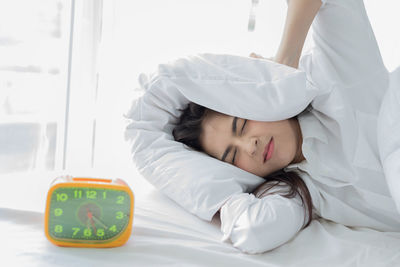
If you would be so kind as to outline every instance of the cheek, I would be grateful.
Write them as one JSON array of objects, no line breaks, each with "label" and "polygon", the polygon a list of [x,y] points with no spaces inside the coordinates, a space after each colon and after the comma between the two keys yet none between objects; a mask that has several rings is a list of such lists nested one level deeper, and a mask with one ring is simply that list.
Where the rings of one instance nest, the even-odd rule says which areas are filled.
[{"label": "cheek", "polygon": [[250,160],[249,158],[241,157],[237,160],[236,165],[237,167],[249,172],[254,173],[255,169],[257,166],[254,165],[254,161]]}]

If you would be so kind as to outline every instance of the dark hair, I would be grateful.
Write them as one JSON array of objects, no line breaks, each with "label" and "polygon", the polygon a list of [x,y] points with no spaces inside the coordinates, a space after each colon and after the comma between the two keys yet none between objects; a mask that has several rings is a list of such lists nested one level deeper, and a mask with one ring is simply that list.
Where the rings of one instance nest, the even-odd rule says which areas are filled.
[{"label": "dark hair", "polygon": [[[200,152],[205,152],[200,142],[200,137],[202,130],[202,122],[204,118],[210,110],[207,108],[192,102],[190,102],[187,107],[188,108],[183,109],[178,123],[174,128],[172,132],[175,140],[184,144]],[[262,187],[264,192],[268,191],[282,182],[288,185],[290,189],[286,194],[282,194],[283,197],[290,198],[294,198],[298,194],[300,195],[305,210],[305,214],[308,215],[308,221],[304,228],[310,224],[312,220],[312,202],[310,193],[306,185],[300,176],[295,172],[286,172],[282,169],[264,177],[267,181],[267,182],[259,186],[255,191]],[[291,119],[297,118],[296,116]]]}]

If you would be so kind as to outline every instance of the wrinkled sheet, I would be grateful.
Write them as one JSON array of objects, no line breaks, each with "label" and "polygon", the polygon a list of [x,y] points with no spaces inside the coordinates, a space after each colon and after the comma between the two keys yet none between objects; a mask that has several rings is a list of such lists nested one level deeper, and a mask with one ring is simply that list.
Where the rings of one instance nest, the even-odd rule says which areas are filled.
[{"label": "wrinkled sheet", "polygon": [[[324,219],[314,220],[310,226],[296,235],[292,240],[280,247],[267,253],[252,255],[242,253],[229,243],[221,242],[222,236],[219,219],[216,215],[210,223],[191,214],[148,184],[135,193],[135,186],[145,180],[137,174],[123,177],[134,191],[136,203],[134,211],[133,229],[130,240],[122,247],[101,249],[75,248],[65,248],[55,246],[47,240],[44,234],[44,208],[45,194],[49,184],[55,175],[51,174],[34,174],[32,175],[16,175],[8,179],[7,186],[0,187],[0,218],[1,258],[3,263],[7,262],[11,266],[159,266],[163,265],[182,266],[306,266],[310,267],[331,266],[351,267],[356,266],[370,267],[385,266],[400,266],[400,233],[375,231],[367,228],[350,228]],[[17,201],[21,195],[30,201]],[[34,186],[35,190],[29,190]]]}]

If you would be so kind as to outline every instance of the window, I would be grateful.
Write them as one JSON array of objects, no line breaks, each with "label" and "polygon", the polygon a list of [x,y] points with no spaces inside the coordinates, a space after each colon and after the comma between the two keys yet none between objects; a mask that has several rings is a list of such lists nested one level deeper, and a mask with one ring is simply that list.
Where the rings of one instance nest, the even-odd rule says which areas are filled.
[{"label": "window", "polygon": [[36,169],[43,170],[51,170],[57,168],[61,163],[62,136],[64,127],[69,51],[71,8],[70,0],[41,0],[39,5],[37,1],[24,0],[0,1],[0,144],[0,173],[4,173]]},{"label": "window", "polygon": [[102,0],[77,1],[73,0],[48,0],[39,2],[26,0],[7,0],[0,3],[0,67],[0,173],[20,172],[34,170],[57,170],[80,167],[91,168],[93,160],[95,121],[95,108],[98,79],[98,52],[101,38]]}]

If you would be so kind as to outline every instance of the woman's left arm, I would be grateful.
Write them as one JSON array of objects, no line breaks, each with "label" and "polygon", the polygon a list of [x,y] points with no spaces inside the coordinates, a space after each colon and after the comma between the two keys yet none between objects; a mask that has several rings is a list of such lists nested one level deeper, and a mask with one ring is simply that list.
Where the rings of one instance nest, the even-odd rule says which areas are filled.
[{"label": "woman's left arm", "polygon": [[[232,196],[220,209],[221,227],[224,241],[231,240],[233,246],[244,252],[251,254],[262,253],[276,248],[284,244],[290,240],[301,230],[305,223],[305,212],[299,194],[295,198],[289,199],[278,194],[271,194],[257,197],[253,194],[243,193]],[[276,186],[276,189],[283,188]]]},{"label": "woman's left arm", "polygon": [[298,68],[299,61],[306,37],[310,27],[322,3],[321,0],[289,0],[288,5],[287,14],[283,33],[278,51],[274,58],[274,61],[296,68]]}]

